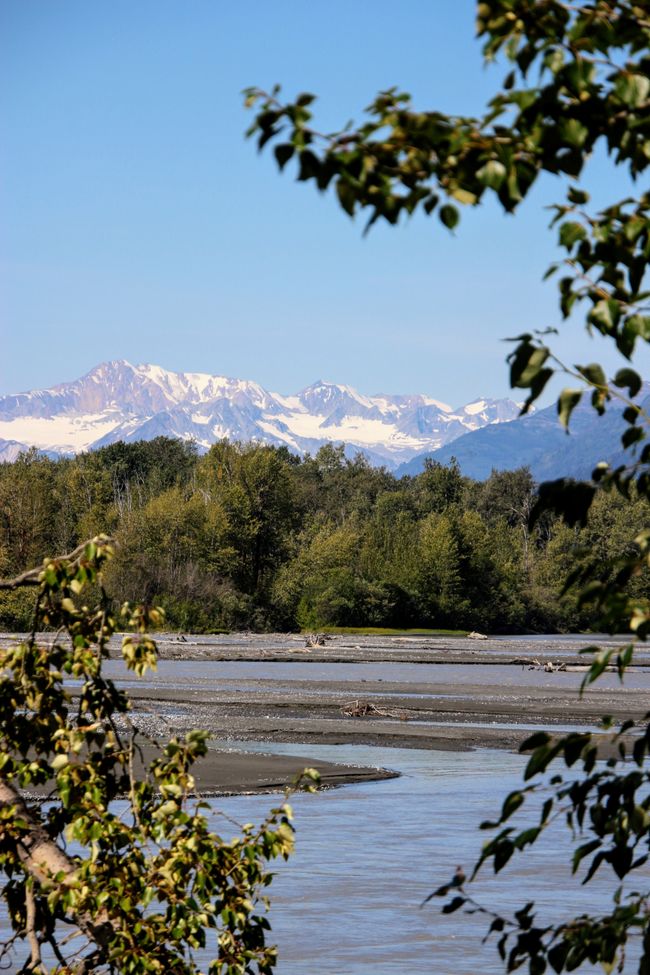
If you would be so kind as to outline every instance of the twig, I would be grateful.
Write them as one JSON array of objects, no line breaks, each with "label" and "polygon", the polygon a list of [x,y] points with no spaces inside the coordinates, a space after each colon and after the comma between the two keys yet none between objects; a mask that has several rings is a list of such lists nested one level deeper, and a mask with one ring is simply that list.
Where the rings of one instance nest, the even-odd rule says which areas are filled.
[{"label": "twig", "polygon": [[[14,589],[26,585],[40,585],[40,576],[43,570],[42,566],[34,569],[28,570],[11,579],[4,580],[0,580],[0,589]],[[70,553],[48,560],[52,562],[65,561],[71,561],[79,558],[84,551],[88,542],[84,542]]]}]

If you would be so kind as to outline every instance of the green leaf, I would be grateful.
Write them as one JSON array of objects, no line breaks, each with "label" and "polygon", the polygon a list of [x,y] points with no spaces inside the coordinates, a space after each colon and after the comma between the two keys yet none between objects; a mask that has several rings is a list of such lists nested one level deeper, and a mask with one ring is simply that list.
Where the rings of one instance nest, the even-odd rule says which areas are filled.
[{"label": "green leaf", "polygon": [[545,347],[540,347],[524,340],[509,357],[511,366],[510,373],[510,383],[512,387],[526,388],[529,384],[531,379],[538,373],[548,358],[549,350]]},{"label": "green leaf", "polygon": [[639,442],[644,439],[646,435],[644,430],[639,427],[629,427],[621,436],[621,442],[624,449],[627,449],[634,444]]},{"label": "green leaf", "polygon": [[542,393],[547,384],[554,375],[554,370],[547,367],[536,372],[528,384],[530,392],[521,410],[522,414],[527,413],[530,407]]},{"label": "green leaf", "polygon": [[347,180],[339,178],[336,183],[336,190],[339,201],[342,207],[350,216],[354,215],[356,200],[356,195],[353,188]]},{"label": "green leaf", "polygon": [[439,197],[434,193],[428,195],[423,204],[423,208],[426,214],[429,215],[433,212],[439,201]]},{"label": "green leaf", "polygon": [[498,190],[505,180],[507,173],[506,167],[502,163],[497,160],[490,160],[476,172],[476,177],[481,184],[492,189]]},{"label": "green leaf", "polygon": [[626,328],[628,328],[640,337],[646,341],[650,340],[650,316],[645,316],[640,314],[636,314],[629,317],[626,321]]},{"label": "green leaf", "polygon": [[282,170],[286,164],[291,158],[294,152],[294,146],[289,143],[278,144],[274,149],[274,154],[280,170]]},{"label": "green leaf", "polygon": [[494,871],[496,874],[504,867],[511,858],[515,850],[514,844],[511,840],[507,839],[501,841],[496,848],[493,859]]},{"label": "green leaf", "polygon": [[532,845],[538,838],[541,832],[541,827],[531,827],[521,832],[515,839],[515,845],[518,850],[523,850],[528,845]]},{"label": "green leaf", "polygon": [[594,485],[584,482],[567,479],[559,479],[540,484],[538,491],[538,497],[531,514],[531,524],[535,524],[544,512],[549,511],[561,516],[570,527],[578,524],[585,526],[588,514],[596,492]]},{"label": "green leaf", "polygon": [[627,388],[632,398],[636,396],[642,385],[642,381],[639,375],[633,370],[629,368],[621,368],[616,374],[612,381],[615,386],[619,388]]},{"label": "green leaf", "polygon": [[460,219],[458,211],[452,204],[445,204],[440,209],[438,213],[440,219],[444,226],[451,230],[456,227]]},{"label": "green leaf", "polygon": [[608,392],[600,388],[593,389],[591,396],[591,401],[592,405],[598,414],[602,416],[605,412],[606,401],[610,398]]},{"label": "green leaf", "polygon": [[584,240],[587,235],[586,231],[582,224],[573,221],[569,221],[562,224],[559,231],[559,243],[566,248],[570,250],[577,241]]},{"label": "green leaf", "polygon": [[501,822],[506,821],[524,802],[524,797],[523,793],[519,791],[514,792],[509,794],[504,801],[501,814]]},{"label": "green leaf", "polygon": [[562,119],[559,126],[560,137],[571,147],[581,148],[585,143],[589,135],[589,129],[575,118]]},{"label": "green leaf", "polygon": [[299,159],[299,166],[298,181],[306,181],[313,178],[317,179],[319,175],[321,167],[321,163],[317,156],[309,149],[304,149],[300,152]]},{"label": "green leaf", "polygon": [[570,767],[574,764],[582,754],[586,746],[590,745],[591,736],[587,733],[571,733],[564,738],[563,747],[566,765]]},{"label": "green leaf", "polygon": [[614,85],[614,91],[620,100],[632,108],[638,108],[645,104],[650,92],[650,80],[646,75],[632,74],[626,72],[618,75]]},{"label": "green leaf", "polygon": [[589,321],[593,324],[600,327],[606,334],[614,330],[620,318],[621,311],[619,303],[611,299],[601,299],[594,305],[589,314]]},{"label": "green leaf", "polygon": [[549,963],[555,972],[559,975],[565,970],[565,963],[571,947],[571,942],[561,941],[550,948],[547,955]]},{"label": "green leaf", "polygon": [[536,775],[544,771],[556,755],[558,750],[557,746],[552,747],[547,745],[536,748],[526,766],[524,773],[524,780],[527,781]]},{"label": "green leaf", "polygon": [[449,914],[453,913],[462,907],[466,902],[466,898],[460,896],[456,896],[450,902],[445,904],[442,908],[442,914]]},{"label": "green leaf", "polygon": [[467,205],[472,205],[476,204],[478,197],[472,192],[462,188],[458,188],[453,190],[451,195],[462,204]]},{"label": "green leaf", "polygon": [[599,650],[595,655],[595,659],[583,681],[583,687],[596,681],[607,668],[614,653],[614,649],[607,649],[605,650]]},{"label": "green leaf", "polygon": [[564,389],[558,399],[557,406],[560,423],[568,430],[570,418],[573,411],[580,401],[582,397],[582,391],[573,389]]},{"label": "green leaf", "polygon": [[583,205],[589,202],[590,197],[587,192],[576,187],[569,187],[567,195],[570,202],[579,205]]},{"label": "green leaf", "polygon": [[564,64],[564,53],[560,47],[554,47],[547,51],[544,57],[544,64],[553,74],[557,74],[560,71]]},{"label": "green leaf", "polygon": [[632,243],[636,241],[641,234],[647,227],[647,220],[640,216],[633,216],[625,223],[624,230],[625,238]]},{"label": "green leaf", "polygon": [[521,753],[538,748],[539,747],[548,744],[551,740],[551,736],[545,731],[539,731],[530,736],[520,745],[519,750]]},{"label": "green leaf", "polygon": [[603,369],[598,363],[592,363],[584,366],[576,366],[577,371],[592,385],[600,387],[606,387],[607,383]]}]

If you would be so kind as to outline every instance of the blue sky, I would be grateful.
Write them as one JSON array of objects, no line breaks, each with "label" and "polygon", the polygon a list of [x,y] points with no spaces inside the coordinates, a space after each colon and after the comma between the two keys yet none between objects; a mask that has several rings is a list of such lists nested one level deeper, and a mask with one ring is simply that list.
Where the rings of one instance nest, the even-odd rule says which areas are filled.
[{"label": "blue sky", "polygon": [[[411,92],[421,107],[468,113],[479,111],[499,81],[499,68],[484,69],[474,32],[472,0],[411,0],[399,10],[388,0],[226,3],[221,0],[4,0],[0,8],[0,210],[0,392],[42,387],[80,376],[102,360],[119,358],[252,379],[286,394],[320,378],[349,383],[364,392],[424,392],[457,406],[479,395],[508,395],[505,336],[557,324],[555,290],[540,279],[555,250],[543,205],[559,197],[560,188],[551,178],[539,186],[514,219],[489,206],[467,212],[455,237],[434,221],[418,218],[398,228],[376,227],[367,238],[329,199],[277,172],[269,153],[260,155],[242,135],[250,120],[242,108],[241,89],[281,83],[288,96],[304,90],[318,92],[317,121],[325,131],[358,116],[378,90],[395,84]],[[567,326],[559,350],[572,362],[605,358],[599,344],[587,339],[578,321]],[[596,162],[592,180],[596,193],[612,190],[612,176],[604,162]]]}]

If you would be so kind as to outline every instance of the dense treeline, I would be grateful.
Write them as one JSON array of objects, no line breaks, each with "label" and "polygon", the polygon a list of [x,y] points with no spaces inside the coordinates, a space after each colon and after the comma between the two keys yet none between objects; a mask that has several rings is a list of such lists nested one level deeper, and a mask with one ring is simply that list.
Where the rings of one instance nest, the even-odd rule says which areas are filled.
[{"label": "dense treeline", "polygon": [[[84,539],[103,531],[115,537],[119,553],[110,571],[109,587],[116,599],[138,599],[163,605],[170,627],[198,631],[240,628],[283,629],[353,626],[476,628],[496,632],[585,628],[594,622],[572,596],[561,597],[562,581],[585,547],[604,563],[625,553],[625,539],[648,524],[647,502],[627,504],[607,493],[598,498],[586,529],[571,529],[547,516],[531,533],[527,520],[536,492],[528,470],[494,473],[484,484],[463,477],[454,463],[446,467],[433,463],[418,477],[398,479],[384,469],[371,468],[361,455],[348,461],[340,447],[324,446],[314,457],[298,458],[282,448],[221,442],[201,457],[190,444],[161,437],[150,442],[120,443],[69,459],[51,460],[32,451],[0,466],[0,576],[10,576],[38,563],[47,554],[68,552]],[[25,629],[32,607],[23,594],[0,594],[0,628]],[[645,579],[636,580],[639,595],[647,595]]]}]

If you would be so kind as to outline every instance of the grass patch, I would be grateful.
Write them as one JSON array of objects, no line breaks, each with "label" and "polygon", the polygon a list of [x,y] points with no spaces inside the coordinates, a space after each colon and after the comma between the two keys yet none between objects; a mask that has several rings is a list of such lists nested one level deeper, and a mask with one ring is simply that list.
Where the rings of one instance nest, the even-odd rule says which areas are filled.
[{"label": "grass patch", "polygon": [[[410,629],[399,629],[379,627],[357,627],[326,626],[318,628],[318,631],[328,634],[341,635],[368,635],[391,636],[433,636],[456,637],[466,637],[469,631],[460,630],[416,628]],[[305,633],[314,631],[302,630]]]}]

